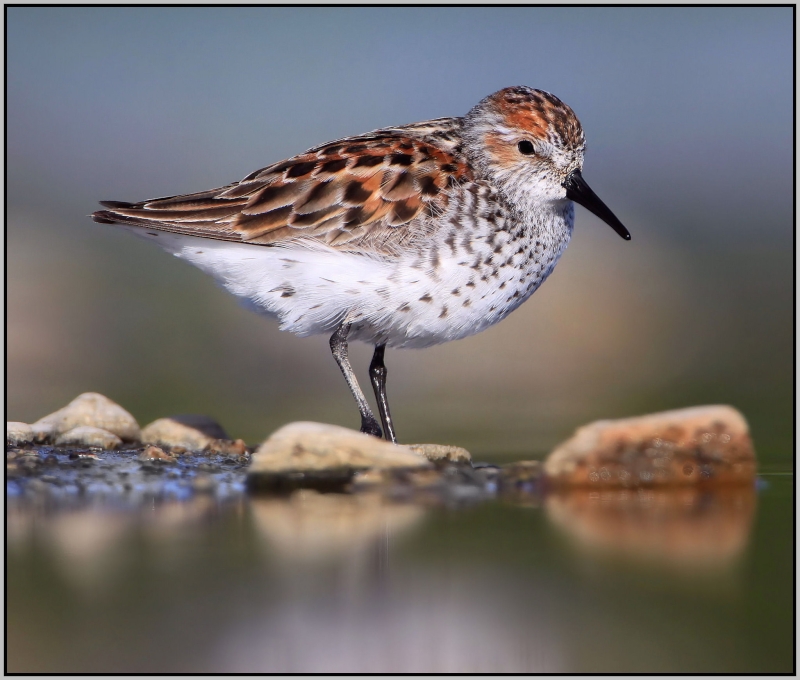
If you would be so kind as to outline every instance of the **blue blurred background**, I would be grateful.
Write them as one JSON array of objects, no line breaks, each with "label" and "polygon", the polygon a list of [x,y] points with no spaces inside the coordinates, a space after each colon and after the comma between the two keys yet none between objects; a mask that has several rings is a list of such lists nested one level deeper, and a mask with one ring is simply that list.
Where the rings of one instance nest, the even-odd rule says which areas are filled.
[{"label": "blue blurred background", "polygon": [[[400,438],[462,444],[482,458],[542,454],[585,421],[705,403],[733,403],[750,419],[762,463],[786,463],[792,459],[793,299],[793,8],[101,8],[9,7],[7,11],[7,419],[31,422],[85,391],[100,391],[128,408],[142,424],[164,415],[197,411],[217,417],[233,436],[255,443],[288,420],[307,419],[357,426],[358,414],[323,338],[297,339],[244,309],[202,273],[112,226],[95,224],[87,217],[102,199],[137,200],[216,187],[326,140],[389,125],[466,113],[482,97],[505,86],[523,84],[551,91],[575,109],[589,140],[584,177],[634,235],[629,244],[580,207],[572,243],[549,282],[509,319],[478,336],[428,350],[388,352],[389,391]],[[363,385],[371,349],[358,345],[352,355]]]}]

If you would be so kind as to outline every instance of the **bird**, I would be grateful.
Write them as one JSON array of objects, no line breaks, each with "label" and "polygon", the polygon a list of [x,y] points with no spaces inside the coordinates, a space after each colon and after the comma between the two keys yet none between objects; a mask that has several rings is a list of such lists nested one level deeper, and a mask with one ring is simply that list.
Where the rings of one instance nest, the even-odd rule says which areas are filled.
[{"label": "bird", "polygon": [[[594,213],[626,241],[631,235],[582,177],[586,141],[582,126],[572,109],[550,92],[516,85],[486,96],[462,117],[447,117],[381,129],[328,142],[248,174],[244,179],[216,189],[137,202],[104,201],[91,216],[98,223],[122,225],[210,275],[248,307],[280,322],[280,328],[302,336],[330,333],[330,349],[359,408],[362,432],[398,442],[386,394],[385,348],[423,348],[473,335],[502,320],[529,298],[550,275],[574,232],[574,202]],[[374,346],[369,373],[379,412],[379,424],[357,381],[348,357],[348,343],[357,340]]]}]

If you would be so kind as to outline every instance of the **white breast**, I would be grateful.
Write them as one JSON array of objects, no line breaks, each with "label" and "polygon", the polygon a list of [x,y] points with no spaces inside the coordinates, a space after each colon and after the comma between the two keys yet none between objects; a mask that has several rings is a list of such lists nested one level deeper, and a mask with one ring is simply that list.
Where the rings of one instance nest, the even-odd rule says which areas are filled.
[{"label": "white breast", "polygon": [[532,293],[547,273],[536,262],[503,268],[492,276],[486,276],[493,268],[484,264],[475,268],[475,262],[484,262],[493,250],[477,238],[469,252],[441,252],[436,267],[421,265],[419,254],[409,253],[407,258],[386,258],[343,252],[315,242],[294,242],[281,246],[261,246],[132,228],[133,233],[156,243],[169,252],[208,273],[251,309],[278,319],[282,329],[302,336],[332,332],[345,320],[352,324],[351,338],[374,344],[384,343],[391,347],[423,347],[471,335],[500,320]]}]

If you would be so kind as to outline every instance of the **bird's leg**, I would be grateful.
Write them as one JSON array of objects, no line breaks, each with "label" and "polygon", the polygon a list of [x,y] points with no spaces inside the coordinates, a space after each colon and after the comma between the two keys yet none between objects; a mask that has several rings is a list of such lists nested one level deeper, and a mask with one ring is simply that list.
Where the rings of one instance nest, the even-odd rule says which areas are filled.
[{"label": "bird's leg", "polygon": [[361,432],[373,435],[382,438],[382,431],[370,408],[366,399],[359,386],[349,360],[347,340],[351,325],[344,322],[333,334],[330,339],[330,345],[333,356],[342,372],[357,403],[361,417]]},{"label": "bird's leg", "polygon": [[393,443],[397,443],[397,441],[386,395],[386,382],[387,370],[384,363],[384,357],[385,345],[377,345],[370,365],[369,372],[373,388],[376,398],[383,428],[386,438]]}]

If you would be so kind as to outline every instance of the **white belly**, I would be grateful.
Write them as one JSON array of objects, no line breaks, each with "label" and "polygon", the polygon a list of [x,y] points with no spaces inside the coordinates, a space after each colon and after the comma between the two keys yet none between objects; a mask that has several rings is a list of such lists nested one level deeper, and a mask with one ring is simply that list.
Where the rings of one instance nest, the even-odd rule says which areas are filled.
[{"label": "white belly", "polygon": [[534,291],[549,272],[509,266],[482,281],[486,267],[476,268],[472,258],[457,252],[449,258],[442,257],[435,268],[420,267],[418,260],[386,259],[344,252],[317,243],[293,244],[285,246],[261,246],[130,228],[136,234],[154,242],[172,254],[191,263],[212,276],[247,306],[279,320],[282,328],[301,336],[333,332],[344,320],[352,324],[351,338],[374,344],[384,343],[391,347],[424,347],[471,335],[502,319]]}]

